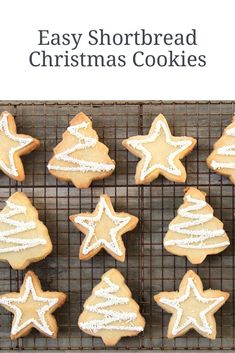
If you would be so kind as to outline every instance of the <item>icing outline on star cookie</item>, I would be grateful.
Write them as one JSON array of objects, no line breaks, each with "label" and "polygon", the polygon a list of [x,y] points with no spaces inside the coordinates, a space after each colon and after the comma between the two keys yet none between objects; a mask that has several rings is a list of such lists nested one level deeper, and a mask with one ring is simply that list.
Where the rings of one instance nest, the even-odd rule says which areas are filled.
[{"label": "icing outline on star cookie", "polygon": [[[131,151],[134,154],[141,158],[141,160],[137,166],[137,172],[140,167],[140,173],[136,172],[136,178],[137,184],[141,184],[146,182],[146,178],[149,177],[149,182],[158,177],[159,174],[163,174],[167,178],[174,181],[181,181],[185,181],[186,177],[185,169],[183,165],[180,161],[182,158],[192,150],[196,143],[196,140],[192,138],[185,136],[181,138],[172,136],[167,122],[165,118],[162,114],[159,114],[154,120],[149,131],[148,135],[131,137],[123,141],[122,145]],[[167,160],[168,166],[161,163],[155,163],[154,165],[150,166],[152,158],[152,153],[143,145],[156,142],[158,138],[163,131],[165,138],[165,142],[170,145],[177,148],[168,155]],[[158,170],[156,177],[150,175],[155,171]],[[165,171],[173,177],[171,178],[164,173]],[[176,156],[178,159],[177,164],[179,164],[177,167],[176,162]],[[174,177],[181,177],[181,179]]]},{"label": "icing outline on star cookie", "polygon": [[[187,332],[189,330],[193,328],[204,336],[211,339],[215,339],[216,335],[216,325],[213,314],[222,306],[229,297],[228,293],[210,289],[204,291],[200,277],[193,271],[189,270],[184,276],[180,284],[179,292],[162,292],[154,296],[155,301],[164,309],[173,314],[168,327],[168,338],[172,338],[180,336]],[[208,307],[199,311],[199,316],[201,323],[197,320],[194,308],[191,308],[191,315],[185,314],[187,316],[185,322],[181,324],[182,317],[184,316],[184,310],[181,306],[181,303],[185,303],[190,297],[194,297],[199,303],[208,304]],[[211,318],[207,317],[209,313],[211,313]]]},{"label": "icing outline on star cookie", "polygon": [[[96,254],[101,248],[105,248],[110,254],[120,261],[124,261],[125,257],[125,248],[121,239],[121,235],[133,229],[137,225],[138,221],[137,217],[131,215],[127,213],[116,213],[113,208],[111,201],[108,195],[101,195],[98,203],[94,212],[90,214],[81,214],[70,216],[70,220],[86,235],[81,246],[80,251],[80,259],[88,259]],[[95,234],[96,226],[101,219],[104,213],[115,225],[109,231],[110,241]],[[96,241],[91,244],[91,243],[95,237]],[[88,255],[94,251],[94,254]],[[122,233],[123,229],[124,233]]]},{"label": "icing outline on star cookie", "polygon": [[[17,156],[20,161],[20,165],[22,163],[19,156],[28,153],[35,149],[40,143],[38,140],[30,136],[19,134],[17,135],[15,122],[13,116],[9,112],[5,111],[0,115],[0,130],[10,139],[15,142],[19,142],[19,145],[15,147],[11,147],[9,150],[9,162],[10,166],[7,166],[5,162],[0,158],[0,167],[8,176],[20,181],[23,181],[25,179],[23,165],[22,166],[22,174],[21,176],[18,169],[16,166],[15,160],[15,156],[17,152],[22,153]],[[12,134],[9,128],[10,122],[12,125],[12,130],[15,132]],[[11,122],[8,121],[11,120]]]},{"label": "icing outline on star cookie", "polygon": [[[11,334],[11,339],[16,339],[26,335],[30,332],[33,327],[37,329],[42,333],[49,337],[54,338],[57,336],[57,332],[58,330],[56,322],[54,318],[51,314],[57,308],[63,304],[66,298],[65,294],[61,292],[43,292],[41,288],[40,282],[38,278],[32,271],[28,271],[25,276],[24,280],[19,293],[10,293],[0,296],[0,305],[4,306],[8,310],[14,314],[14,318],[12,323]],[[33,301],[41,303],[45,303],[37,311],[38,320],[34,317],[30,318],[25,321],[21,322],[23,317],[22,304],[26,304],[30,296],[32,297]],[[50,315],[50,324],[48,321],[48,315]],[[51,295],[56,296],[52,299]],[[41,292],[41,295],[38,295],[38,292]],[[17,306],[17,304],[21,306],[21,308]],[[52,329],[54,325],[54,329]]]}]

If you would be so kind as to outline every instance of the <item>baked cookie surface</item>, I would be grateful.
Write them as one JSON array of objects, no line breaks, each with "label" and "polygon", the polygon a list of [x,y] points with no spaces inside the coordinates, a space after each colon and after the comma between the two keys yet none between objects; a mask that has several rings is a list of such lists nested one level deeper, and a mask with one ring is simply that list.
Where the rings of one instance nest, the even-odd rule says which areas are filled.
[{"label": "baked cookie surface", "polygon": [[70,121],[70,125],[64,133],[63,135],[63,139],[54,149],[54,155],[50,160],[48,164],[48,169],[51,174],[60,179],[67,181],[71,181],[77,188],[88,188],[93,180],[97,180],[105,178],[111,175],[115,168],[115,163],[108,155],[109,150],[107,146],[100,142],[97,133],[92,127],[92,121],[83,113],[79,113]]},{"label": "baked cookie surface", "polygon": [[214,315],[223,305],[229,297],[229,293],[211,289],[205,290],[204,289],[200,278],[194,271],[190,270],[184,276],[180,284],[179,291],[171,292],[162,292],[154,296],[154,299],[161,308],[172,314],[169,324],[167,338],[174,338],[183,335],[190,330],[193,329],[203,336],[210,339],[216,339],[216,323]]},{"label": "baked cookie surface", "polygon": [[233,118],[233,122],[228,126],[224,129],[223,134],[215,143],[213,147],[213,150],[209,156],[208,155],[207,161],[208,167],[217,173],[228,177],[233,184],[235,184],[235,115]]},{"label": "baked cookie surface", "polygon": [[135,179],[137,184],[146,184],[150,183],[160,175],[162,175],[169,180],[176,182],[184,182],[186,179],[186,171],[180,160],[190,153],[196,144],[196,140],[191,137],[182,136],[173,137],[165,117],[160,113],[154,120],[149,131],[148,135],[143,136],[143,135],[131,137],[122,142],[123,146],[129,150],[133,154],[141,159],[137,165]]},{"label": "baked cookie surface", "polygon": [[193,264],[199,264],[203,262],[207,255],[211,255],[219,253],[226,249],[230,243],[229,239],[223,227],[223,223],[213,215],[214,211],[212,207],[205,201],[206,194],[198,189],[190,186],[186,191],[184,198],[184,203],[179,208],[177,212],[177,216],[170,222],[168,231],[164,238],[164,246],[166,250],[176,255],[183,256],[187,256],[188,260]]},{"label": "baked cookie surface", "polygon": [[28,135],[21,134],[17,134],[16,124],[13,116],[9,112],[5,111],[0,115],[0,168],[6,175],[12,179],[19,181],[24,181],[25,177],[24,169],[23,164],[20,157],[31,152],[40,145],[40,142],[36,139]]},{"label": "baked cookie surface", "polygon": [[109,195],[101,195],[98,203],[93,213],[83,213],[70,216],[70,219],[79,230],[85,234],[85,238],[82,243],[80,249],[79,258],[82,260],[88,260],[94,256],[103,248],[112,256],[117,260],[123,262],[125,259],[125,254],[126,250],[122,239],[122,235],[135,228],[138,222],[138,218],[128,213],[114,211]]},{"label": "baked cookie surface", "polygon": [[52,244],[46,227],[39,219],[37,210],[31,203],[31,202],[25,194],[21,192],[16,192],[6,201],[6,205],[0,213],[0,261],[7,261],[11,266],[13,268],[18,270],[26,268],[30,263],[38,261],[45,258],[52,250]]},{"label": "baked cookie surface", "polygon": [[52,313],[64,303],[66,299],[66,295],[61,292],[56,292],[42,291],[39,279],[32,271],[28,271],[25,276],[24,280],[19,292],[14,292],[0,295],[0,304],[7,310],[14,314],[11,331],[11,339],[16,339],[20,337],[23,337],[29,334],[32,328],[35,328],[47,337],[56,338],[57,336],[58,329],[56,321]]},{"label": "baked cookie surface", "polygon": [[127,286],[123,277],[119,271],[115,269],[111,269],[103,275],[100,283],[95,286],[90,297],[86,301],[84,305],[84,310],[81,314],[78,321],[78,325],[81,330],[90,335],[98,337],[101,337],[105,345],[112,346],[118,343],[118,342],[122,337],[131,336],[135,336],[144,330],[145,324],[145,320],[141,315],[139,311],[139,306],[132,298],[131,292]]}]

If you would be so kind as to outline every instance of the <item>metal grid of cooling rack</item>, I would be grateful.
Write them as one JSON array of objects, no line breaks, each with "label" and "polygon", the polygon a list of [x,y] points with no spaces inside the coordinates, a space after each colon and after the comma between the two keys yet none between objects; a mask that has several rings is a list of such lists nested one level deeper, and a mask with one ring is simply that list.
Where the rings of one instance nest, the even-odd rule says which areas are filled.
[{"label": "metal grid of cooling rack", "polygon": [[[35,271],[41,280],[44,289],[65,291],[68,295],[67,303],[55,313],[59,326],[59,338],[55,340],[45,338],[35,331],[25,338],[12,342],[9,338],[11,314],[0,308],[0,349],[39,350],[100,350],[105,349],[100,339],[83,334],[77,327],[77,318],[82,309],[82,305],[103,273],[111,267],[117,267],[123,274],[147,321],[144,334],[131,338],[123,338],[115,349],[119,350],[184,349],[231,349],[235,348],[234,267],[234,188],[228,180],[208,171],[205,161],[214,141],[220,136],[223,129],[230,122],[235,110],[234,102],[157,102],[10,102],[1,101],[0,110],[8,110],[15,116],[19,132],[31,134],[41,141],[40,149],[24,157],[26,180],[22,184],[12,181],[4,175],[0,174],[0,207],[2,208],[5,199],[16,190],[22,190],[30,197],[40,214],[40,218],[46,223],[54,245],[53,253],[44,260],[29,267]],[[193,266],[184,258],[172,256],[163,249],[162,240],[168,226],[182,200],[185,185],[194,185],[207,192],[208,199],[215,211],[215,215],[223,220],[226,230],[230,237],[231,245],[221,254],[208,257],[200,266]],[[80,111],[92,116],[94,126],[103,142],[109,146],[111,157],[116,160],[116,171],[111,177],[93,184],[91,188],[84,190],[79,190],[68,184],[57,180],[48,173],[46,166],[52,152],[52,148],[61,140],[61,136],[71,118]],[[202,278],[205,286],[229,291],[231,295],[229,300],[220,312],[216,314],[218,338],[213,342],[203,338],[193,331],[181,338],[169,341],[166,337],[167,324],[170,316],[161,310],[152,299],[154,294],[163,290],[176,290],[183,275],[190,268],[196,270]],[[184,161],[188,175],[187,182],[183,184],[174,184],[160,177],[149,186],[135,186],[134,181],[134,173],[137,159],[122,147],[121,141],[129,136],[146,133],[154,117],[160,112],[165,115],[174,134],[194,136],[198,139],[197,147]],[[137,229],[124,236],[127,253],[126,263],[119,263],[102,251],[90,261],[79,261],[78,254],[82,236],[67,219],[70,214],[94,209],[100,194],[105,192],[109,194],[117,211],[125,210],[139,217],[140,221]],[[6,263],[0,263],[0,282],[1,292],[17,291],[22,283],[23,271],[13,271]]]}]

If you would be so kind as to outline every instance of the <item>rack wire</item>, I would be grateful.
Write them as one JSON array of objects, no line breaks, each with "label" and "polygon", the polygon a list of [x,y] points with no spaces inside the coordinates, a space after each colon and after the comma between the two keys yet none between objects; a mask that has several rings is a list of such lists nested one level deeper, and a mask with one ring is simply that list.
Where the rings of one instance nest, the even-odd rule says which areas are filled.
[{"label": "rack wire", "polygon": [[[12,342],[9,338],[12,315],[0,308],[0,349],[29,350],[106,350],[101,340],[82,333],[77,326],[77,320],[85,300],[104,272],[113,267],[118,268],[124,276],[146,320],[146,327],[144,333],[132,338],[123,338],[114,349],[121,350],[153,350],[207,349],[211,350],[234,349],[235,345],[234,279],[234,187],[228,179],[209,171],[205,161],[214,142],[221,134],[225,126],[229,124],[234,113],[234,102],[201,101],[197,102],[146,102],[33,102],[12,102],[0,101],[0,111],[9,110],[15,117],[19,132],[29,134],[41,140],[41,147],[24,158],[26,182],[20,183],[11,180],[3,174],[0,175],[0,207],[4,207],[4,202],[16,189],[25,192],[39,211],[40,218],[47,226],[54,245],[53,253],[39,263],[29,266],[38,275],[45,290],[57,290],[66,292],[69,296],[66,304],[55,313],[59,326],[59,338],[54,340],[43,337],[35,330],[27,337]],[[96,182],[88,189],[80,190],[67,183],[58,180],[49,174],[46,167],[54,146],[61,140],[61,136],[71,118],[81,111],[93,117],[93,124],[103,142],[109,146],[111,157],[116,160],[116,170],[112,176],[104,180]],[[195,186],[206,192],[217,217],[223,221],[232,244],[221,254],[208,257],[200,266],[193,266],[183,257],[177,257],[165,251],[162,245],[167,228],[182,200],[185,186]],[[134,176],[137,159],[125,150],[120,143],[123,139],[133,135],[146,133],[154,117],[160,112],[165,115],[174,134],[193,136],[198,140],[197,148],[184,160],[188,176],[186,184],[175,184],[160,177],[149,186],[135,186]],[[183,275],[190,268],[195,270],[202,278],[205,288],[221,289],[230,292],[230,299],[216,315],[217,327],[217,339],[213,341],[200,337],[196,332],[191,331],[183,337],[172,340],[165,338],[170,315],[162,311],[153,300],[153,295],[159,291],[176,290]],[[119,263],[106,253],[101,252],[89,261],[80,261],[78,257],[79,247],[83,237],[68,220],[70,214],[93,210],[101,193],[109,193],[117,211],[126,211],[137,216],[140,221],[137,229],[125,235],[124,239],[127,250],[127,257],[125,263]],[[19,290],[25,271],[14,271],[5,263],[0,262],[0,288],[2,293]]]}]

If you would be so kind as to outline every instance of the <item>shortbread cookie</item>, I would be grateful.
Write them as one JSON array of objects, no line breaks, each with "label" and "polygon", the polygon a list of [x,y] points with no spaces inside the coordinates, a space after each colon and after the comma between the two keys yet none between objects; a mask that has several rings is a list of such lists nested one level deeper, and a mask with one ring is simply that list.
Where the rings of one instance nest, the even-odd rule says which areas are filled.
[{"label": "shortbread cookie", "polygon": [[235,115],[233,121],[230,125],[225,128],[223,134],[217,142],[215,142],[214,147],[212,152],[207,159],[207,163],[209,167],[217,173],[223,175],[228,176],[232,183],[235,184]]},{"label": "shortbread cookie", "polygon": [[16,126],[15,121],[12,115],[5,110],[0,116],[0,168],[6,175],[15,180],[19,181],[23,181],[25,178],[24,168],[20,156],[21,156],[29,153],[39,146],[40,142],[36,139],[28,135],[21,134],[17,134]]},{"label": "shortbread cookie", "polygon": [[14,292],[0,295],[0,304],[6,309],[14,314],[11,331],[11,339],[16,339],[28,335],[33,327],[46,336],[53,338],[57,337],[58,328],[57,323],[52,313],[58,308],[63,305],[66,299],[66,295],[61,292],[56,292],[42,291],[39,279],[32,271],[28,271],[25,276],[24,280],[19,292]]},{"label": "shortbread cookie", "polygon": [[192,151],[196,143],[195,138],[183,136],[178,137],[172,136],[167,122],[163,115],[159,114],[153,122],[148,135],[130,137],[122,142],[123,146],[127,148],[133,154],[141,159],[137,165],[135,179],[137,184],[147,184],[151,182],[161,174],[169,180],[176,182],[184,182],[186,179],[186,172],[184,167],[180,160]]},{"label": "shortbread cookie", "polygon": [[38,213],[24,193],[20,192],[15,192],[6,202],[6,206],[0,213],[0,260],[6,261],[15,269],[25,269],[31,262],[36,262],[46,257],[52,250],[52,244],[46,227],[38,218]]},{"label": "shortbread cookie", "polygon": [[193,187],[187,188],[184,198],[184,203],[179,207],[177,216],[172,221],[169,226],[169,229],[164,239],[164,245],[167,250],[175,255],[186,256],[191,263],[196,264],[202,263],[206,256],[222,252],[230,244],[229,239],[223,228],[223,223],[217,218],[213,216],[213,209],[205,200],[205,193]]},{"label": "shortbread cookie", "polygon": [[113,208],[109,195],[101,195],[98,203],[93,213],[83,213],[70,216],[70,219],[79,230],[85,234],[85,238],[82,243],[80,249],[79,258],[82,260],[87,260],[91,258],[99,252],[103,248],[112,256],[116,259],[123,262],[125,259],[125,247],[121,238],[123,234],[135,228],[138,222],[138,218],[127,213],[122,212],[120,213],[116,213]]},{"label": "shortbread cookie", "polygon": [[84,305],[84,310],[80,316],[78,321],[78,325],[82,331],[92,336],[101,337],[105,345],[114,346],[122,337],[129,336],[135,336],[144,330],[145,324],[145,320],[141,315],[139,311],[139,306],[132,298],[132,294],[127,286],[123,277],[119,271],[115,269],[111,269],[103,275],[100,283],[94,288],[90,297],[86,301]]},{"label": "shortbread cookie", "polygon": [[98,135],[92,127],[92,121],[83,113],[79,113],[70,121],[70,125],[64,133],[63,136],[63,141],[58,144],[54,149],[54,155],[50,161],[49,160],[48,168],[51,174],[60,179],[67,181],[71,181],[76,187],[83,188],[88,188],[93,180],[103,179],[111,175],[115,168],[115,162],[111,160],[108,154],[109,150],[104,144],[98,141]]},{"label": "shortbread cookie", "polygon": [[210,339],[216,339],[216,323],[214,315],[223,305],[229,297],[229,293],[211,289],[203,290],[203,285],[199,276],[195,272],[190,270],[184,276],[180,284],[179,291],[173,292],[162,292],[154,296],[154,298],[158,305],[168,312],[172,314],[169,324],[167,338],[174,338],[183,335],[191,329],[193,329],[203,336]]}]

